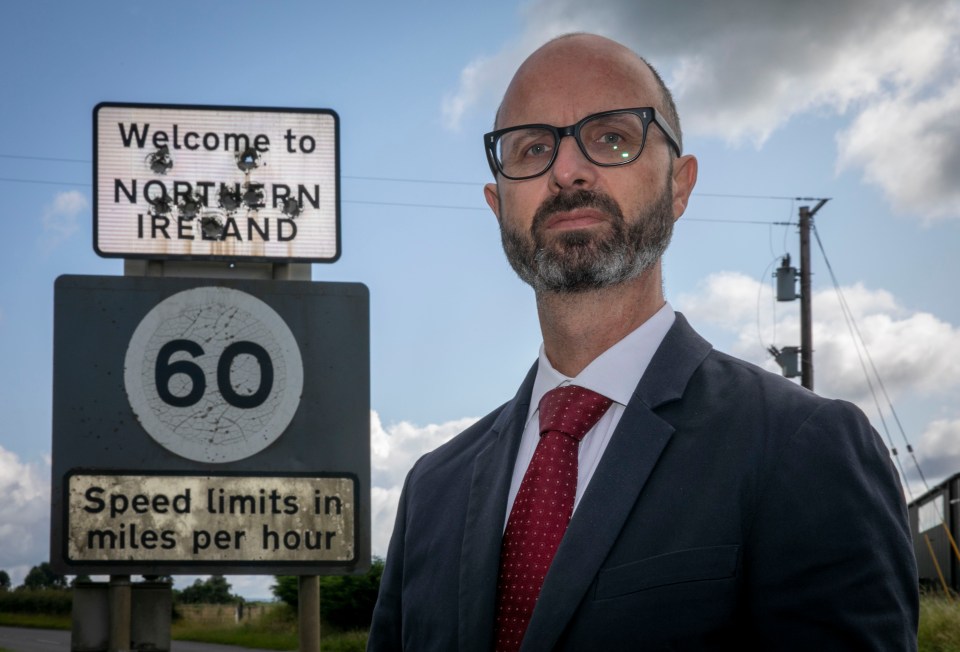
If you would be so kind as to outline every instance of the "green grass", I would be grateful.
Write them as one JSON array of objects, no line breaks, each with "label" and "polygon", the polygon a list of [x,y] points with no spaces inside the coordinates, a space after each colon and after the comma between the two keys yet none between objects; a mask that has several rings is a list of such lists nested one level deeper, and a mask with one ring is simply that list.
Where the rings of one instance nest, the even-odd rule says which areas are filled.
[{"label": "green grass", "polygon": [[26,613],[0,613],[0,625],[7,626],[35,628],[68,630],[72,628],[70,615],[50,615]]},{"label": "green grass", "polygon": [[[172,635],[176,639],[276,650],[296,650],[298,646],[296,619],[291,610],[277,606],[255,621],[238,626],[234,625],[215,626],[178,622],[173,624]],[[960,652],[960,597],[951,603],[941,596],[925,595],[921,600],[920,624],[918,638],[920,652]],[[324,652],[360,652],[365,649],[368,633],[364,631],[338,632],[328,626],[322,629],[322,644]],[[70,617],[32,614],[0,613],[0,625],[57,629],[71,629]]]},{"label": "green grass", "polygon": [[[215,625],[185,622],[173,622],[171,634],[174,639],[274,650],[297,650],[299,641],[296,618],[292,610],[285,606],[279,605],[256,620],[240,625]],[[367,631],[339,632],[331,627],[322,627],[321,640],[324,652],[364,652],[368,635]],[[22,627],[70,630],[71,626],[71,617],[23,613],[0,613],[0,625]],[[0,652],[10,652],[1,648]]]},{"label": "green grass", "polygon": [[[299,642],[299,637],[295,612],[287,605],[278,605],[252,621],[239,625],[215,625],[185,622],[175,622],[172,627],[172,637],[177,640],[185,640],[275,650],[297,650]],[[324,652],[361,652],[365,651],[368,635],[367,631],[339,632],[331,627],[321,627],[321,642]]]},{"label": "green grass", "polygon": [[924,595],[921,600],[920,620],[918,638],[920,652],[960,652],[960,598],[955,598],[952,603],[942,596]]}]

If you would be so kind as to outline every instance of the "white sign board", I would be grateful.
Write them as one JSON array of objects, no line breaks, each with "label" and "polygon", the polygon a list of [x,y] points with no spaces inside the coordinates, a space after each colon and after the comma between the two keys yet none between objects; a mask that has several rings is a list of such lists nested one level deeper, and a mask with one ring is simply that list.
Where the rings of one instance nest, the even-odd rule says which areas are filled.
[{"label": "white sign board", "polygon": [[356,562],[358,554],[356,536],[356,477],[291,476],[145,475],[70,473],[67,480],[66,558],[72,562],[148,561],[205,563],[240,562],[291,563]]},{"label": "white sign board", "polygon": [[333,262],[340,256],[339,211],[339,132],[336,112],[319,110],[100,103],[94,110],[94,249],[101,257],[240,261]]}]

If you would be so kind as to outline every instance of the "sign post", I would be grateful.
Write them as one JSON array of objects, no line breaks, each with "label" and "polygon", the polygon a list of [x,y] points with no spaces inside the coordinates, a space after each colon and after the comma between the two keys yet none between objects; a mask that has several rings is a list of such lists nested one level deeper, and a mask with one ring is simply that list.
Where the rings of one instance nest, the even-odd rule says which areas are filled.
[{"label": "sign post", "polygon": [[110,573],[108,649],[127,649],[139,628],[131,621],[130,574],[300,574],[301,604],[310,603],[313,614],[300,611],[301,650],[319,650],[319,575],[362,572],[370,563],[369,302],[366,287],[356,283],[309,283],[312,262],[335,262],[340,256],[339,131],[337,114],[331,110],[103,103],[94,108],[94,249],[99,256],[125,258],[125,277],[60,276],[55,285],[53,469],[51,523],[51,564],[60,573]]}]

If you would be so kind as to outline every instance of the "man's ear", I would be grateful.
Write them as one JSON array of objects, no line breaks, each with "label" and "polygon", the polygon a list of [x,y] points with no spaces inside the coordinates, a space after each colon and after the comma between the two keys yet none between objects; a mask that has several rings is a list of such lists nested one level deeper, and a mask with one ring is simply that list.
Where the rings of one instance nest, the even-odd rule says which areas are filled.
[{"label": "man's ear", "polygon": [[487,203],[499,222],[501,218],[500,207],[500,199],[497,184],[493,183],[489,183],[484,186],[484,196]]},{"label": "man's ear", "polygon": [[692,155],[685,155],[678,158],[674,163],[672,184],[673,188],[673,206],[674,220],[679,219],[686,209],[691,194],[697,181],[698,165],[697,159]]}]

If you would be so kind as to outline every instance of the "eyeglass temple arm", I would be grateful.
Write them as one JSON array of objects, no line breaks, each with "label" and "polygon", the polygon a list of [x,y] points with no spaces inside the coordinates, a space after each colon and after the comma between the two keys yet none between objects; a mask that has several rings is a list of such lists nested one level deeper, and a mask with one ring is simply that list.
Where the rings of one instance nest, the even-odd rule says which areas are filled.
[{"label": "eyeglass temple arm", "polygon": [[681,156],[681,150],[679,144],[679,140],[674,131],[666,121],[655,109],[653,112],[653,120],[661,130],[667,137],[670,142],[670,144],[675,151],[678,157]]}]

